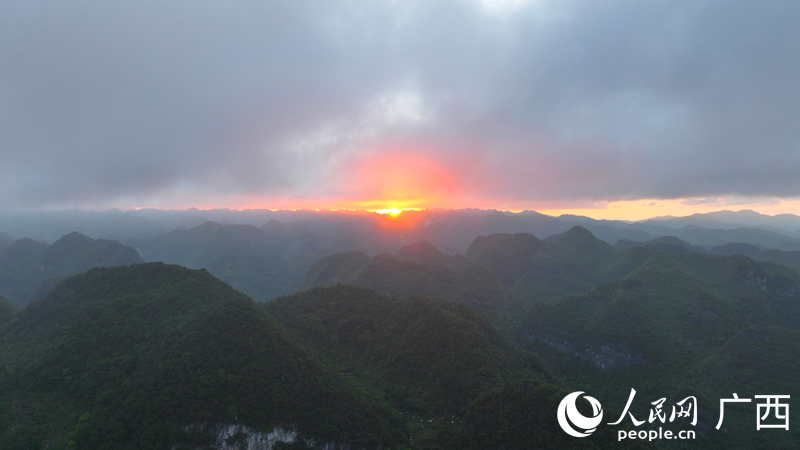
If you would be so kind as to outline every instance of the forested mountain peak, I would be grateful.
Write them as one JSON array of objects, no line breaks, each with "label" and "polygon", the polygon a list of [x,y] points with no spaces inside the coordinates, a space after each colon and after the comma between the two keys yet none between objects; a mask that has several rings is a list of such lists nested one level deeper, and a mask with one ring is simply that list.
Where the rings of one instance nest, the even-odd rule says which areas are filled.
[{"label": "forested mountain peak", "polygon": [[341,285],[312,289],[264,304],[265,308],[281,322],[310,342],[316,348],[345,355],[343,370],[352,371],[367,378],[378,376],[385,380],[382,384],[397,385],[386,390],[399,408],[420,412],[463,414],[472,398],[512,376],[544,377],[545,369],[531,356],[520,352],[511,345],[485,320],[463,305],[419,295],[400,299],[359,286]]},{"label": "forested mountain peak", "polygon": [[612,247],[608,244],[594,236],[589,230],[581,226],[575,226],[564,233],[555,241],[558,245],[581,251],[588,253],[595,253],[599,255],[612,256],[615,252]]},{"label": "forested mountain peak", "polygon": [[0,427],[23,423],[37,435],[65,447],[104,449],[131,448],[168,448],[176,444],[211,445],[216,437],[208,433],[219,425],[239,423],[268,434],[276,426],[299,433],[299,437],[320,442],[376,445],[397,442],[402,429],[389,412],[348,385],[342,377],[293,340],[250,299],[206,272],[156,262],[127,267],[97,268],[64,281],[43,298],[19,313],[17,319],[0,330],[0,365],[13,368],[19,376],[7,380],[12,388],[1,396],[11,395],[32,407],[24,416],[8,410],[11,415]]},{"label": "forested mountain peak", "polygon": [[406,246],[400,249],[395,253],[398,258],[412,260],[420,262],[430,262],[442,260],[446,255],[440,251],[432,244],[429,241],[426,240]]},{"label": "forested mountain peak", "polygon": [[510,252],[520,255],[529,255],[543,247],[545,243],[533,235],[526,233],[497,233],[487,236],[479,236],[474,239],[467,250],[465,255],[468,259],[479,260],[486,258],[494,259],[494,257],[486,254],[487,250],[492,255],[498,255]]},{"label": "forested mountain peak", "polygon": [[102,239],[96,240],[77,232],[73,232],[63,236],[52,245],[27,238],[18,239],[0,252],[0,291],[12,302],[20,306],[24,306],[36,297],[44,294],[59,280],[67,276],[101,266],[117,266],[134,264],[143,262],[137,251],[116,241]]},{"label": "forested mountain peak", "polygon": [[126,246],[117,241],[101,239],[96,240],[77,232],[72,232],[64,236],[55,242],[42,254],[41,261],[42,265],[55,272],[79,273],[93,267],[104,266],[130,265],[143,262],[139,254],[132,247]]}]

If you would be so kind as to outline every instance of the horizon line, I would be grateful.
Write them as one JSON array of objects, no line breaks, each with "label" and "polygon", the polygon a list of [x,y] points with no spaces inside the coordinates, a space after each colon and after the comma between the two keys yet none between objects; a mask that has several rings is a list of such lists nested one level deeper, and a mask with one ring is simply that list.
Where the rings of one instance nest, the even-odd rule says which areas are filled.
[{"label": "horizon line", "polygon": [[[33,209],[0,209],[0,214],[51,213],[79,212],[102,213],[112,212],[127,213],[143,211],[180,212],[211,212],[215,211],[248,212],[297,213],[307,212],[322,213],[361,213],[391,216],[398,216],[408,212],[463,211],[492,211],[511,214],[533,213],[558,219],[565,216],[580,217],[600,221],[640,222],[652,220],[662,220],[677,219],[719,213],[753,213],[767,217],[792,216],[800,218],[799,214],[787,213],[768,214],[748,208],[736,210],[730,209],[720,209],[701,213],[697,212],[681,216],[669,214],[649,216],[645,218],[633,219],[627,219],[619,218],[613,219],[593,217],[585,214],[576,214],[577,211],[586,212],[586,208],[572,208],[558,209],[562,214],[547,214],[548,209],[539,210],[531,209],[504,209],[471,207],[473,208],[390,208],[368,209],[332,208],[305,208],[289,209],[285,208],[273,209],[268,208],[202,207],[191,206],[183,208],[133,207],[129,209],[123,209],[116,207],[104,209],[80,208],[73,208],[51,209],[47,208]],[[595,209],[599,212],[603,209]]]}]

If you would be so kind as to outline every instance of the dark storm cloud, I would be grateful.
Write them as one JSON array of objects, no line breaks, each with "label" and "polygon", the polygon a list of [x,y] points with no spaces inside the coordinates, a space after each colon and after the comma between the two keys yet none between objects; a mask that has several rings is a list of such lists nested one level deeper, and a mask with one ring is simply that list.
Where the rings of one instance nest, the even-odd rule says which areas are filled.
[{"label": "dark storm cloud", "polygon": [[477,1],[386,1],[324,2],[4,2],[0,32],[0,207],[188,205],[248,196],[319,197],[346,190],[327,181],[362,152],[380,152],[383,145],[417,146],[428,152],[480,154],[484,179],[474,197],[514,199],[620,199],[724,195],[799,196],[800,184],[794,170],[800,162],[800,54],[799,5],[794,2],[750,2],[532,1],[492,7]]}]

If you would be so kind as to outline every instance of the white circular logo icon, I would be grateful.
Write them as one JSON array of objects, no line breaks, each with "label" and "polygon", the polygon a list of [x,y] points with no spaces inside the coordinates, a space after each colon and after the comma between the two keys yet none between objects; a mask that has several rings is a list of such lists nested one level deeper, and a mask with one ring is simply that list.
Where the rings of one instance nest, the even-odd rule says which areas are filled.
[{"label": "white circular logo icon", "polygon": [[578,410],[576,405],[577,399],[583,394],[582,390],[568,395],[560,402],[557,413],[558,422],[564,431],[570,435],[576,437],[584,437],[588,436],[595,431],[597,426],[601,423],[603,415],[602,408],[598,400],[589,396],[583,396],[592,405],[593,416],[589,417],[583,416]]}]

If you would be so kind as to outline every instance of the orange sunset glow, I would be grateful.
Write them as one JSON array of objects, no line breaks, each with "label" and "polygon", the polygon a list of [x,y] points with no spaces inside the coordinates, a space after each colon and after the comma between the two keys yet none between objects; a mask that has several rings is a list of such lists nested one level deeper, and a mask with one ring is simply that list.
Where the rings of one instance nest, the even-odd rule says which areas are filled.
[{"label": "orange sunset glow", "polygon": [[464,191],[458,176],[441,162],[418,153],[391,153],[367,159],[356,164],[348,181],[353,184],[351,190],[356,197],[347,204],[347,209],[359,209],[397,215],[403,210],[412,209],[422,209],[447,204],[448,200],[460,197]]},{"label": "orange sunset glow", "polygon": [[502,185],[504,179],[491,173],[478,157],[463,155],[458,159],[431,156],[422,149],[397,149],[383,152],[375,152],[355,158],[330,177],[327,192],[319,192],[304,197],[247,195],[208,197],[207,203],[199,204],[172,203],[146,206],[179,209],[194,207],[201,209],[229,208],[236,209],[307,210],[333,210],[368,211],[394,218],[409,210],[474,208],[514,212],[529,210],[556,217],[564,214],[585,216],[595,219],[639,221],[656,217],[673,216],[678,217],[724,210],[751,210],[769,215],[800,213],[800,200],[791,198],[749,197],[674,198],[670,199],[646,198],[631,200],[535,200],[522,198],[498,189],[489,193],[485,188],[491,184]]},{"label": "orange sunset glow", "polygon": [[356,176],[352,178],[350,195],[308,197],[303,199],[274,197],[270,198],[255,196],[232,199],[227,197],[210,198],[208,203],[187,205],[181,204],[158,205],[175,209],[194,207],[201,209],[229,208],[233,209],[310,210],[334,210],[367,211],[393,217],[401,215],[403,211],[431,209],[455,209],[472,208],[516,212],[530,210],[557,217],[564,214],[586,216],[595,219],[638,221],[656,217],[671,216],[678,217],[724,210],[738,211],[750,210],[769,215],[800,213],[800,200],[775,198],[734,198],[720,197],[712,201],[701,201],[691,198],[575,202],[535,201],[510,198],[470,195],[459,179],[441,165],[433,161],[418,157],[404,158],[396,156],[383,159],[389,164],[385,166],[379,165],[381,161],[373,160],[361,166],[357,172],[363,174],[363,178]]}]

